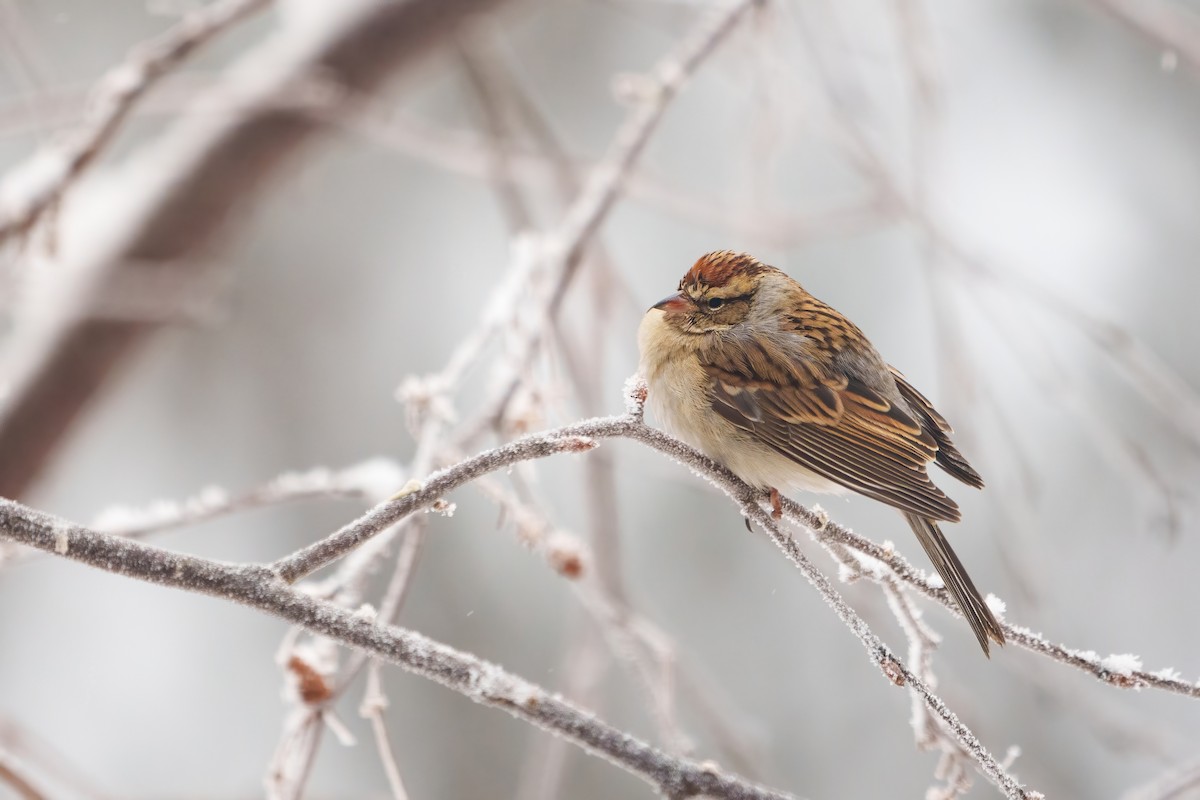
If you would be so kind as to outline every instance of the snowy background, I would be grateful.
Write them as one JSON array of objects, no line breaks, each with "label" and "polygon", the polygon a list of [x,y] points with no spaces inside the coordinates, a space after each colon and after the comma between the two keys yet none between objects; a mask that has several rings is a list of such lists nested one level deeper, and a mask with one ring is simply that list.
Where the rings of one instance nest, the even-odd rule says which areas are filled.
[{"label": "snowy background", "polygon": [[[771,2],[710,56],[668,110],[598,240],[621,279],[606,319],[594,321],[597,287],[586,275],[573,284],[561,317],[569,335],[602,353],[603,413],[620,413],[622,381],[636,369],[635,329],[642,309],[669,292],[694,259],[709,249],[740,248],[780,267],[858,323],[884,355],[940,406],[989,486],[982,494],[937,477],[965,512],[948,534],[979,586],[1007,602],[1007,618],[1076,649],[1138,654],[1145,666],[1200,680],[1197,483],[1200,298],[1200,81],[1195,56],[1140,32],[1114,9],[1166,8],[1200,31],[1194,3],[1038,0],[829,2]],[[202,305],[148,340],[82,412],[24,502],[86,524],[111,507],[190,497],[210,485],[243,492],[288,471],[411,458],[414,445],[395,391],[405,377],[440,370],[512,259],[514,238],[487,172],[487,124],[456,49],[444,46],[374,100],[374,119],[337,118],[207,252],[221,279]],[[276,656],[286,625],[232,604],[145,585],[47,556],[0,567],[0,746],[50,749],[67,797],[257,797],[288,711]],[[924,797],[938,757],[914,747],[908,695],[882,680],[853,637],[761,534],[748,535],[731,503],[676,465],[633,443],[616,442],[623,577],[632,605],[674,637],[678,656],[740,732],[753,760],[742,764],[713,740],[693,693],[681,692],[678,712],[701,757],[809,798]],[[923,602],[943,642],[935,661],[940,693],[997,755],[1019,746],[1014,772],[1050,797],[1117,797],[1195,755],[1200,713],[1196,700],[1155,691],[1126,692],[1011,646],[984,660],[965,623]],[[553,690],[566,684],[564,650],[586,619],[562,578],[522,547],[485,497],[460,489],[455,516],[430,518],[429,539],[399,623],[496,662]],[[477,25],[581,167],[595,164],[626,112],[613,82],[646,71],[690,29],[707,3],[572,0],[512,4]],[[174,23],[180,8],[142,1],[0,0],[0,169],[13,168],[78,119],[89,86],[134,45]],[[291,0],[218,38],[148,97],[60,208],[57,251],[40,237],[6,250],[3,337],[16,342],[22,292],[63,266],[135,182],[156,139],[189,122],[190,98],[227,80],[225,67],[310,11]],[[384,670],[396,758],[412,798],[525,797],[543,732],[396,669]],[[321,500],[249,512],[154,537],[162,546],[233,561],[272,560],[358,516],[362,502]],[[388,797],[388,788],[352,691],[338,707],[358,746],[324,740],[309,783],[309,797]],[[866,500],[799,497],[874,540],[891,540],[921,568],[927,564],[899,516]],[[582,457],[538,464],[535,489],[551,518],[568,531],[584,531]],[[648,787],[602,761],[571,751],[561,797],[650,797]],[[638,681],[610,665],[595,709],[603,718],[653,741],[656,732]],[[553,347],[537,427],[584,417]],[[903,654],[906,643],[875,585],[838,585],[883,638]],[[535,149],[524,181],[544,226],[562,213]],[[880,194],[881,173],[922,209],[917,220]],[[491,386],[487,368],[473,372],[462,412]],[[1166,373],[1182,381],[1184,403],[1155,383]],[[831,575],[837,567],[812,543],[804,545]],[[1091,325],[1122,335],[1100,347]],[[997,795],[982,779],[970,796]]]}]

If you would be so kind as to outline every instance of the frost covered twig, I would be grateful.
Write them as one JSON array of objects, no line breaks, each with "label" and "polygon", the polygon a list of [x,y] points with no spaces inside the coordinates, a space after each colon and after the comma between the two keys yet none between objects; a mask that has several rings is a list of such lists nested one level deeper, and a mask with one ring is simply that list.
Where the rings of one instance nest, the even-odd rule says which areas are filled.
[{"label": "frost covered twig", "polygon": [[203,489],[196,495],[179,502],[160,501],[145,507],[112,506],[100,512],[92,523],[97,530],[135,538],[178,527],[197,524],[223,516],[272,505],[317,498],[344,498],[373,500],[377,502],[402,485],[402,470],[390,459],[376,458],[339,470],[316,468],[302,472],[287,472],[259,487],[232,497],[223,489],[214,486]]},{"label": "frost covered twig", "polygon": [[584,435],[552,433],[546,435],[526,438],[480,454],[435,474],[423,483],[415,482],[392,499],[374,508],[364,516],[325,538],[275,562],[271,568],[284,580],[291,584],[346,555],[383,530],[396,524],[415,511],[433,505],[446,493],[481,476],[524,460],[565,452],[584,452],[593,448],[596,443]]},{"label": "frost covered twig", "polygon": [[[1091,674],[1103,682],[1124,688],[1156,688],[1200,699],[1200,685],[1184,680],[1171,668],[1150,672],[1142,669],[1140,661],[1136,656],[1118,655],[1103,657],[1092,651],[1075,650],[1049,641],[1045,637],[1026,628],[1000,620],[1008,641],[1056,661],[1075,667]],[[941,604],[953,614],[960,616],[956,606],[940,582],[931,581],[894,549],[882,546],[786,497],[782,498],[784,517],[807,528],[815,539],[839,543],[880,562],[900,580]]]},{"label": "frost covered twig", "polygon": [[384,768],[392,794],[393,800],[408,800],[408,796],[392,749],[383,714],[388,702],[382,691],[378,662],[374,662],[368,669],[366,692],[360,707],[360,714],[370,722],[380,758]]},{"label": "frost covered twig", "polygon": [[329,602],[317,599],[297,590],[264,566],[231,564],[174,553],[150,545],[86,529],[7,500],[0,500],[0,537],[72,559],[117,574],[157,584],[235,601],[274,615],[334,641],[358,649],[444,685],[480,703],[507,710],[515,716],[556,733],[646,780],[666,796],[682,798],[703,795],[725,798],[786,798],[785,794],[750,784],[707,763],[672,757],[612,727],[529,682],[490,663],[406,629],[381,624]]},{"label": "frost covered twig", "polygon": [[[966,768],[969,764],[969,755],[956,740],[945,731],[939,721],[933,717],[928,706],[917,693],[912,692],[912,724],[918,747],[925,749],[939,748],[943,754],[937,770],[937,777],[944,781],[944,785],[932,787],[926,793],[927,800],[956,800],[967,793],[972,785]],[[920,612],[912,603],[904,589],[894,577],[889,575],[881,579],[881,586],[890,606],[909,642],[908,666],[924,680],[931,689],[936,689],[937,683],[932,664],[933,653],[941,639],[925,624]]]}]

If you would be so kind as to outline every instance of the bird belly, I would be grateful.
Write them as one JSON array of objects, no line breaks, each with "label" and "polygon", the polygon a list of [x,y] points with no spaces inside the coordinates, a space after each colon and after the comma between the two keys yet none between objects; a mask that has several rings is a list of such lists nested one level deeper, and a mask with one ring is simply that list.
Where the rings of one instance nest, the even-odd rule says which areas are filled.
[{"label": "bird belly", "polygon": [[654,419],[669,433],[698,449],[725,466],[749,484],[762,488],[790,489],[825,493],[846,491],[841,486],[781,455],[749,432],[731,423],[713,410],[708,391],[709,379],[696,358],[684,353],[674,353],[665,358],[647,358],[643,347],[642,372],[648,384],[647,405]]}]

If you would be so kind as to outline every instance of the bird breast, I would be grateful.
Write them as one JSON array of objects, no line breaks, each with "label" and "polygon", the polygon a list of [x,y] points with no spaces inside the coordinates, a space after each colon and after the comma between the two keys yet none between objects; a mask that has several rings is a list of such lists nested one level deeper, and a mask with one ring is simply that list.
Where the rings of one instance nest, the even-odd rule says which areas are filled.
[{"label": "bird breast", "polygon": [[647,383],[647,405],[652,416],[666,431],[703,452],[754,486],[821,492],[843,492],[843,488],[799,465],[772,449],[750,433],[728,421],[713,410],[710,397],[710,378],[702,367],[698,355],[698,335],[682,333],[668,324],[662,311],[652,309],[645,315],[639,329],[640,368]]}]

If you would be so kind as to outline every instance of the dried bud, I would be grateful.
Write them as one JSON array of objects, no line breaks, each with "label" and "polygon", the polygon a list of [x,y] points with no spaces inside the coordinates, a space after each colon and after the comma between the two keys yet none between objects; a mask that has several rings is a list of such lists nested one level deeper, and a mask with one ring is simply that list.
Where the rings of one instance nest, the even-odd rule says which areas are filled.
[{"label": "dried bud", "polygon": [[333,695],[332,689],[325,677],[306,661],[297,655],[292,655],[287,662],[287,669],[292,672],[296,679],[297,692],[305,704],[314,705],[328,701]]},{"label": "dried bud", "polygon": [[564,452],[581,453],[589,451],[597,447],[598,443],[594,438],[583,436],[570,436],[564,437],[560,440],[564,445]]},{"label": "dried bud", "polygon": [[573,536],[563,533],[554,533],[545,544],[545,556],[547,561],[556,572],[570,579],[578,579],[583,574],[586,558],[584,549],[580,541]]},{"label": "dried bud", "polygon": [[890,680],[897,686],[902,687],[906,685],[907,681],[902,665],[893,657],[885,654],[880,661],[880,667],[886,677]]}]

